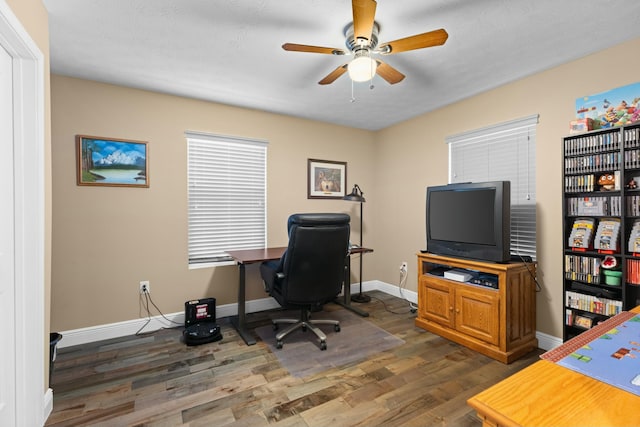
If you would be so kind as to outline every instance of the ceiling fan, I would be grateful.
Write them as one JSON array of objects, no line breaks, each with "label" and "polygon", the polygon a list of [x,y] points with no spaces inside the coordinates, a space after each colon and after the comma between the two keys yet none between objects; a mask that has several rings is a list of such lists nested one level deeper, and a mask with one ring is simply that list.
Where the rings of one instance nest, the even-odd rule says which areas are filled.
[{"label": "ceiling fan", "polygon": [[447,41],[448,34],[444,29],[440,29],[407,37],[378,45],[378,35],[379,27],[375,20],[375,13],[377,4],[375,0],[352,0],[353,24],[349,26],[345,32],[347,50],[335,48],[314,46],[290,43],[283,44],[282,48],[287,51],[305,52],[338,55],[353,55],[354,59],[338,67],[321,80],[319,84],[324,85],[331,84],[338,78],[348,71],[352,80],[358,82],[371,80],[376,73],[390,84],[397,84],[405,78],[403,74],[391,66],[379,59],[372,58],[373,54],[387,55],[435,46],[442,45]]}]

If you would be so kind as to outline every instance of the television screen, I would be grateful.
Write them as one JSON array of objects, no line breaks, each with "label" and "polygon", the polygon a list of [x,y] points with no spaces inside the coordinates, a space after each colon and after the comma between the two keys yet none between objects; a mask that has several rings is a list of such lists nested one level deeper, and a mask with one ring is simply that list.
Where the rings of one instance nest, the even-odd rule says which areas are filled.
[{"label": "television screen", "polygon": [[431,224],[436,225],[430,229],[432,239],[443,240],[451,240],[468,243],[491,245],[495,245],[494,215],[494,209],[495,189],[489,189],[446,191],[434,192],[431,197],[428,214],[431,218]]},{"label": "television screen", "polygon": [[495,181],[493,182],[454,184],[427,188],[427,209],[426,214],[427,236],[427,251],[436,254],[498,262],[506,262],[510,260],[510,183],[506,181]]}]

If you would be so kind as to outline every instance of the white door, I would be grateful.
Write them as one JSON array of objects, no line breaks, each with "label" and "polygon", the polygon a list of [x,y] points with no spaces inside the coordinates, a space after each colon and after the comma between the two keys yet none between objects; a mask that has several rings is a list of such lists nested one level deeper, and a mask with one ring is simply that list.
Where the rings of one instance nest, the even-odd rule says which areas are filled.
[{"label": "white door", "polygon": [[10,426],[15,425],[16,413],[16,403],[15,399],[16,381],[15,375],[16,369],[15,350],[15,287],[14,252],[14,202],[13,191],[14,187],[13,152],[13,132],[12,59],[5,49],[0,46],[0,325],[2,325],[2,346],[4,350],[0,352],[0,426]]},{"label": "white door", "polygon": [[45,195],[44,180],[45,162],[45,130],[44,125],[45,63],[43,55],[4,0],[0,0],[0,393],[0,426],[42,426],[52,407],[53,392],[45,387],[45,364],[48,359],[45,350],[44,292],[45,288]]}]

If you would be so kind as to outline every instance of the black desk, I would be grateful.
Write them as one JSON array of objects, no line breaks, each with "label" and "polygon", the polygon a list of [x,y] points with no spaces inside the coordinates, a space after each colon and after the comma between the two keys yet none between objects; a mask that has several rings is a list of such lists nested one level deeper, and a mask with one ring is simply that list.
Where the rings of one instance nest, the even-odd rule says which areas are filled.
[{"label": "black desk", "polygon": [[246,299],[246,288],[245,267],[247,264],[260,263],[264,261],[280,259],[287,247],[278,247],[276,248],[269,248],[248,250],[228,251],[227,253],[237,262],[239,269],[238,308],[238,315],[231,318],[231,322],[236,328],[241,336],[248,345],[254,345],[256,342],[252,335],[246,329],[246,309],[245,305]]},{"label": "black desk", "polygon": [[[256,342],[251,333],[246,330],[246,274],[245,267],[247,264],[260,263],[264,261],[275,260],[280,259],[287,248],[285,247],[271,248],[231,251],[226,252],[237,262],[239,269],[238,306],[238,315],[231,317],[231,322],[234,326],[247,345],[254,345]],[[348,257],[347,268],[343,289],[343,299],[337,298],[334,302],[364,317],[370,314],[352,305],[351,306],[350,273],[350,255],[373,252],[373,249],[358,247],[360,248],[352,248]]]}]

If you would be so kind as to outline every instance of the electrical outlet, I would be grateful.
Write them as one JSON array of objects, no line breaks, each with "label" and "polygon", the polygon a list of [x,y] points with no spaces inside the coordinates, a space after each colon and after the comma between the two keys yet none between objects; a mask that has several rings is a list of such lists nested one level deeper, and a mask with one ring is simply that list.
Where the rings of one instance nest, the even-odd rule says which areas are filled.
[{"label": "electrical outlet", "polygon": [[139,284],[139,288],[140,294],[149,293],[150,293],[150,282],[148,281],[140,281]]},{"label": "electrical outlet", "polygon": [[404,273],[407,273],[408,271],[408,266],[406,261],[403,261],[400,267],[400,271]]}]

